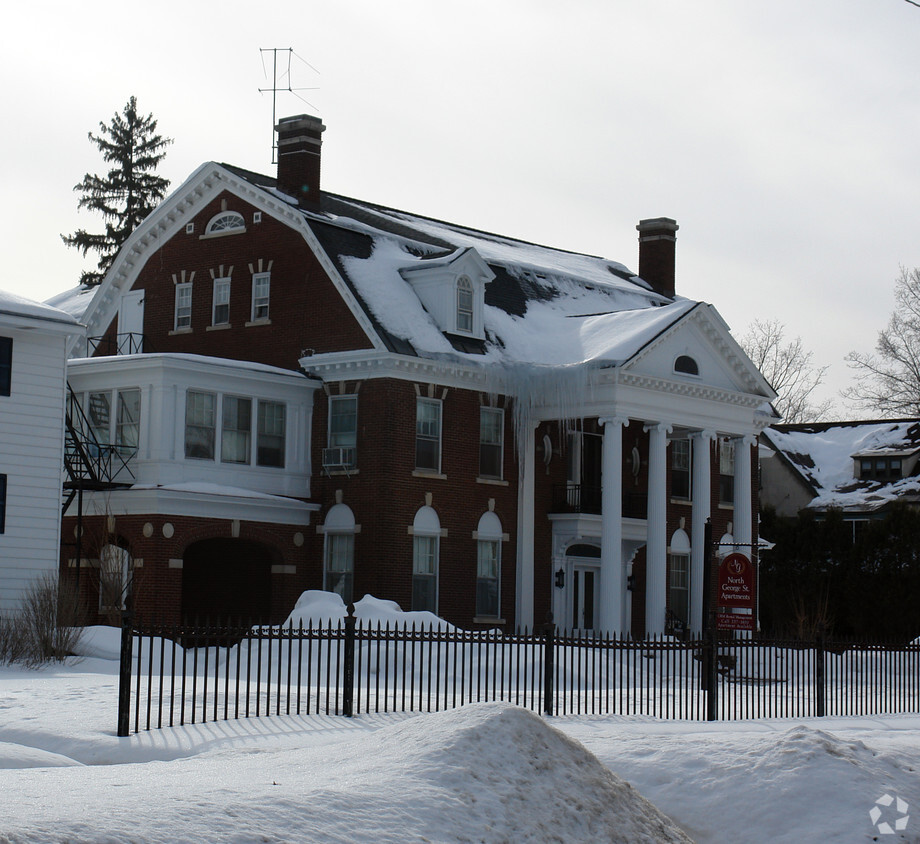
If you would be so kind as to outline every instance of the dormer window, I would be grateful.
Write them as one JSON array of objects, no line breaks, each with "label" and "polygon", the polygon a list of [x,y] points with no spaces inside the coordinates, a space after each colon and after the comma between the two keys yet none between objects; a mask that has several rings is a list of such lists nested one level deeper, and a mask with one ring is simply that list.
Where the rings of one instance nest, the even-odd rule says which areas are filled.
[{"label": "dormer window", "polygon": [[471,333],[473,330],[473,288],[471,280],[466,276],[460,276],[457,282],[457,330]]},{"label": "dormer window", "polygon": [[863,457],[859,459],[860,473],[860,479],[887,482],[902,479],[901,457]]},{"label": "dormer window", "polygon": [[236,212],[230,212],[224,211],[212,218],[207,225],[205,235],[240,233],[245,231],[245,224],[243,216]]},{"label": "dormer window", "polygon": [[695,359],[687,355],[681,355],[676,360],[674,364],[674,370],[676,373],[699,376],[699,367]]}]

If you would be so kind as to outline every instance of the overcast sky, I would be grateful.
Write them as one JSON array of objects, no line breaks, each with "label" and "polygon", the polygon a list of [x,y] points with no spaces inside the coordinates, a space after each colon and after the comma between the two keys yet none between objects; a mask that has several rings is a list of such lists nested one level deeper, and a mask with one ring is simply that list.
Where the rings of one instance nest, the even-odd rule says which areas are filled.
[{"label": "overcast sky", "polygon": [[327,190],[545,244],[609,257],[637,269],[636,222],[644,217],[669,216],[678,220],[677,283],[679,294],[713,303],[739,337],[753,318],[782,320],[830,369],[827,396],[849,383],[846,352],[871,349],[893,306],[893,282],[901,266],[920,266],[920,9],[902,0],[567,0],[467,0],[456,2],[354,0],[197,3],[164,0],[153,6],[98,0],[90,4],[33,1],[6,13],[0,44],[2,136],[0,171],[4,277],[0,287],[40,300],[73,286],[90,261],[62,244],[60,233],[101,228],[98,217],[77,211],[74,186],[86,172],[105,172],[105,165],[86,137],[136,95],[141,112],[155,114],[160,132],[175,139],[159,171],[176,185],[208,159],[272,173],[272,98],[271,58],[259,48],[294,48],[290,85],[318,89],[277,95],[277,116],[309,112],[324,119],[323,185]]}]

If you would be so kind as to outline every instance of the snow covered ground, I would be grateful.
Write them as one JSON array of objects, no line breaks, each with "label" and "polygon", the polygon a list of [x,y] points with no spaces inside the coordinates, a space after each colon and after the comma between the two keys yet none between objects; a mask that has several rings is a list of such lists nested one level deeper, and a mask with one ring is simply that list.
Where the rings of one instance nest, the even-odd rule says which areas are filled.
[{"label": "snow covered ground", "polygon": [[104,636],[86,640],[83,657],[40,670],[0,667],[0,842],[625,842],[819,842],[920,841],[920,716],[744,721],[714,724],[619,717],[577,716],[546,719],[506,704],[480,704],[438,714],[276,717],[201,724],[116,738],[117,661]]}]

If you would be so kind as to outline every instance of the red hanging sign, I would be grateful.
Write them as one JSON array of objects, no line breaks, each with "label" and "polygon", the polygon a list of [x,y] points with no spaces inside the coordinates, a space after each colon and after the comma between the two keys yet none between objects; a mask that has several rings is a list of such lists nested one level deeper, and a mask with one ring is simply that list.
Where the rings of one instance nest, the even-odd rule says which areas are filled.
[{"label": "red hanging sign", "polygon": [[755,606],[755,585],[754,568],[750,560],[742,553],[731,553],[722,560],[719,567],[718,580],[718,608],[741,608],[754,610]]}]

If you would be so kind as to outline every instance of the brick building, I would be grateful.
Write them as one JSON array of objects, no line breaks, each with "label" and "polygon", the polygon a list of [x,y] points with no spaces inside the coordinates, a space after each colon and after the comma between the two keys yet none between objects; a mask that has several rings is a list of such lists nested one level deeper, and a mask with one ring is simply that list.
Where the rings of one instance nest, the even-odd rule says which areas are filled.
[{"label": "brick building", "polygon": [[751,460],[757,436],[772,419],[773,393],[711,305],[675,297],[675,222],[665,217],[639,222],[639,276],[616,262],[518,241],[329,193],[319,184],[323,123],[303,114],[278,124],[278,173],[271,177],[209,162],[196,170],[133,234],[81,314],[92,340],[74,350],[69,375],[78,427],[100,449],[111,448],[123,463],[65,513],[62,565],[92,590],[108,569],[122,575],[123,597],[100,597],[100,609],[131,599],[139,612],[171,618],[247,613],[278,621],[303,589],[329,589],[348,599],[370,593],[410,609],[431,610],[462,626],[533,625],[550,611],[565,628],[661,633],[673,622],[701,628],[704,525],[744,546],[756,542],[756,491]]}]

